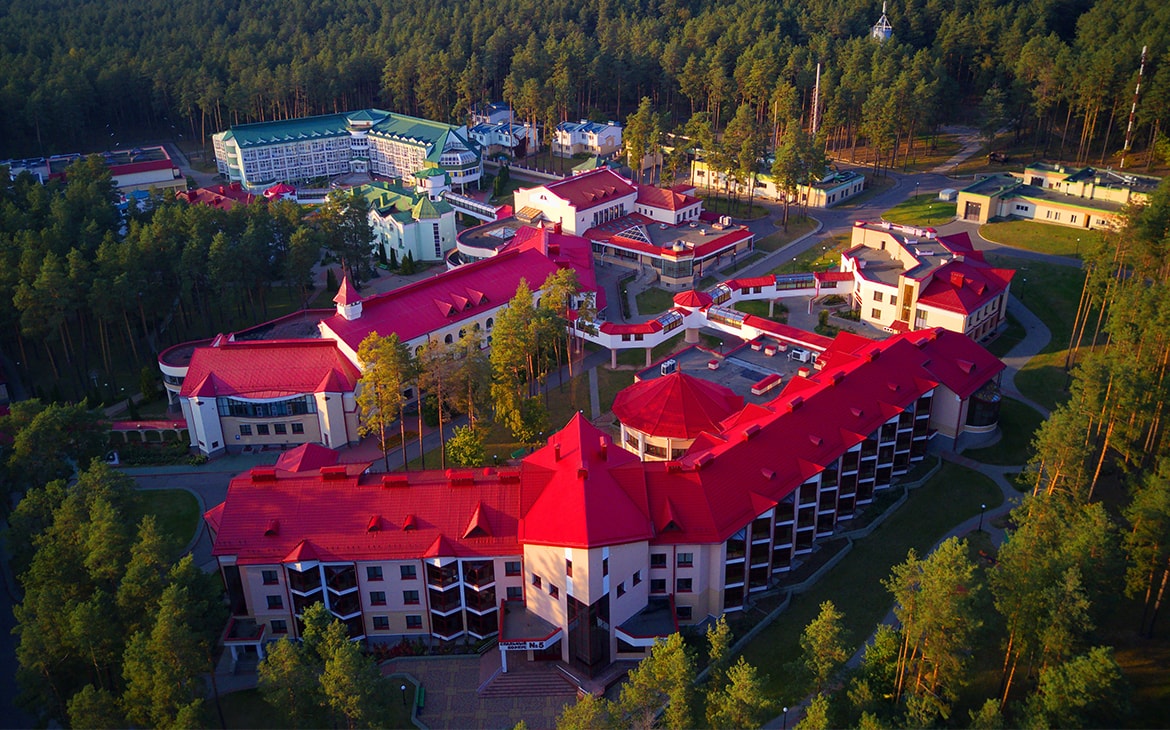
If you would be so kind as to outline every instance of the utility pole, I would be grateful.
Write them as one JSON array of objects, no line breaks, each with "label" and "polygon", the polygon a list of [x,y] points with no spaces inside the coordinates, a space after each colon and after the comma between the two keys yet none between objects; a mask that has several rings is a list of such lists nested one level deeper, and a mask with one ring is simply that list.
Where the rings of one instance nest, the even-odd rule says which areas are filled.
[{"label": "utility pole", "polygon": [[820,81],[821,63],[817,62],[816,77],[813,94],[813,98],[810,129],[810,136],[815,140],[819,125],[819,109]]},{"label": "utility pole", "polygon": [[1126,162],[1126,155],[1131,151],[1132,134],[1136,112],[1136,107],[1139,99],[1142,76],[1144,75],[1144,67],[1146,60],[1147,47],[1143,45],[1139,70],[1139,74],[1134,93],[1126,134],[1122,157],[1120,163],[1120,169],[1124,169]]}]

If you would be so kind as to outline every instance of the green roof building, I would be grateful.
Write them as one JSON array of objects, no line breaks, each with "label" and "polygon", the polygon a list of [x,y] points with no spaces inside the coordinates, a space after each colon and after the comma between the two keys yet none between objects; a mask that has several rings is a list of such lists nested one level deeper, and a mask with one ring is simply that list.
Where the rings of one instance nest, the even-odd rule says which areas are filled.
[{"label": "green roof building", "polygon": [[389,260],[392,256],[401,262],[409,252],[415,261],[439,262],[444,259],[448,251],[455,246],[456,225],[454,207],[441,199],[432,199],[424,192],[414,192],[393,183],[377,182],[355,188],[356,192],[364,196],[370,205],[369,221],[373,230],[375,251],[380,246]]},{"label": "green roof building", "polygon": [[467,136],[463,128],[377,109],[362,109],[354,112],[240,125],[212,136],[219,173],[251,190],[261,190],[279,182],[298,183],[356,173],[400,179],[413,184],[418,176],[434,175],[436,170],[446,174],[450,184],[464,186],[478,182],[482,174],[482,160],[478,144]]}]

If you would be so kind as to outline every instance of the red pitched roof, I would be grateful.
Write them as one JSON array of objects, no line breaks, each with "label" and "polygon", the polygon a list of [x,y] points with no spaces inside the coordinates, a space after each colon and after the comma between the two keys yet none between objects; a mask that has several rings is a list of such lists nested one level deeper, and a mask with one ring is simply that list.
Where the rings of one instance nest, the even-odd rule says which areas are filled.
[{"label": "red pitched roof", "polygon": [[443,273],[385,293],[362,299],[362,317],[352,320],[336,315],[323,319],[321,324],[356,351],[365,336],[375,331],[384,337],[396,332],[402,342],[406,342],[446,326],[479,316],[483,312],[507,303],[514,295],[521,277],[535,292],[549,275],[565,265],[577,270],[580,284],[584,289],[598,291],[598,308],[605,306],[604,292],[597,287],[589,241],[580,237],[524,227],[517,232],[509,246],[493,257],[464,265]]},{"label": "red pitched roof", "polygon": [[638,185],[637,190],[638,194],[636,202],[643,205],[673,211],[684,209],[700,202],[699,198],[673,190],[666,190],[650,185]]},{"label": "red pitched roof", "polygon": [[685,292],[681,292],[673,296],[674,304],[681,307],[700,308],[710,305],[713,300],[709,294],[695,290],[690,290]]},{"label": "red pitched roof", "polygon": [[993,300],[1006,290],[1015,272],[1010,269],[998,269],[976,260],[952,260],[934,271],[930,282],[919,295],[918,303],[966,315],[972,313]]},{"label": "red pitched roof", "polygon": [[[934,329],[897,335],[881,342],[843,335],[826,351],[824,371],[793,379],[767,406],[749,405],[720,424],[718,433],[702,432],[683,460],[643,463],[578,414],[543,447],[524,459],[521,468],[363,475],[364,463],[300,473],[261,468],[232,479],[225,505],[207,512],[208,523],[219,520],[214,555],[235,555],[241,565],[311,559],[342,561],[431,557],[481,557],[519,554],[522,543],[589,548],[648,539],[655,544],[717,543],[724,540],[789,494],[927,391],[941,383],[964,399],[1002,370],[1003,364],[963,334]],[[380,529],[370,530],[370,514],[378,516]]]},{"label": "red pitched roof", "polygon": [[693,439],[703,431],[715,429],[720,422],[743,407],[743,399],[726,387],[676,371],[666,376],[638,382],[618,393],[613,404],[613,411],[618,420],[627,426],[654,436],[687,439]]},{"label": "red pitched roof", "polygon": [[[306,558],[307,548],[320,560],[406,559],[424,557],[473,557],[517,554],[521,551],[517,540],[520,484],[517,480],[502,482],[495,470],[475,471],[473,484],[453,487],[443,471],[401,473],[402,485],[383,486],[382,475],[362,475],[363,463],[329,479],[318,472],[277,472],[273,481],[254,481],[248,472],[233,479],[229,487],[213,555],[236,555],[240,564],[270,564]],[[486,535],[463,537],[476,512]],[[276,517],[281,521],[278,535],[264,535],[266,523]],[[371,514],[380,516],[380,529],[368,530]],[[413,528],[404,529],[411,520]]]},{"label": "red pitched roof", "polygon": [[305,443],[281,454],[276,463],[274,468],[292,472],[306,472],[316,470],[326,466],[332,466],[338,463],[339,456],[338,452],[315,443]]},{"label": "red pitched roof", "polygon": [[544,186],[549,192],[567,202],[579,211],[602,205],[607,205],[619,198],[633,194],[637,191],[630,182],[607,167],[603,167],[592,171],[570,177]]},{"label": "red pitched roof", "polygon": [[350,282],[347,275],[344,275],[338,291],[332,301],[341,305],[346,306],[360,302],[362,298],[355,288]]},{"label": "red pitched roof", "polygon": [[336,389],[327,392],[353,392],[360,375],[359,371],[342,353],[332,340],[305,339],[301,340],[267,340],[228,342],[216,347],[201,347],[194,350],[180,396],[187,397],[241,396],[251,398],[287,397],[318,392],[323,382],[331,382]]},{"label": "red pitched roof", "polygon": [[565,428],[550,437],[548,444],[525,459],[521,476],[524,516],[520,522],[520,542],[571,547],[620,544],[649,539],[653,534],[653,526],[648,514],[641,462],[638,457],[610,443],[610,437],[587,421],[581,414],[576,414]]}]

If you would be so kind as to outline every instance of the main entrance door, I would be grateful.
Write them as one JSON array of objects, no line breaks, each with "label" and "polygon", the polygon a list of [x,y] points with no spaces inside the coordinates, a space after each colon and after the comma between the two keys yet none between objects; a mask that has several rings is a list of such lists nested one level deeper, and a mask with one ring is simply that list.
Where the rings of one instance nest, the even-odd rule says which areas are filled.
[{"label": "main entrance door", "polygon": [[965,206],[964,217],[965,220],[978,222],[981,217],[981,210],[982,204],[980,203],[967,201]]}]

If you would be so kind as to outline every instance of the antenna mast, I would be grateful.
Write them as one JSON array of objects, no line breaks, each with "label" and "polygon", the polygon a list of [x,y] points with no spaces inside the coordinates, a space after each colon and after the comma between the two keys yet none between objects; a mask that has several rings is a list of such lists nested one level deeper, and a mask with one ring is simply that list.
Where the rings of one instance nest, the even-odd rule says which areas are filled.
[{"label": "antenna mast", "polygon": [[819,103],[821,63],[817,62],[816,77],[814,88],[810,128],[811,132],[811,136],[815,139],[819,125]]},{"label": "antenna mast", "polygon": [[1139,99],[1142,77],[1144,74],[1144,67],[1146,60],[1147,47],[1143,45],[1141,56],[1141,60],[1139,68],[1139,74],[1133,98],[1126,134],[1122,157],[1120,163],[1120,169],[1125,169],[1126,155],[1130,152],[1131,148],[1132,134],[1136,112],[1136,107]]}]

